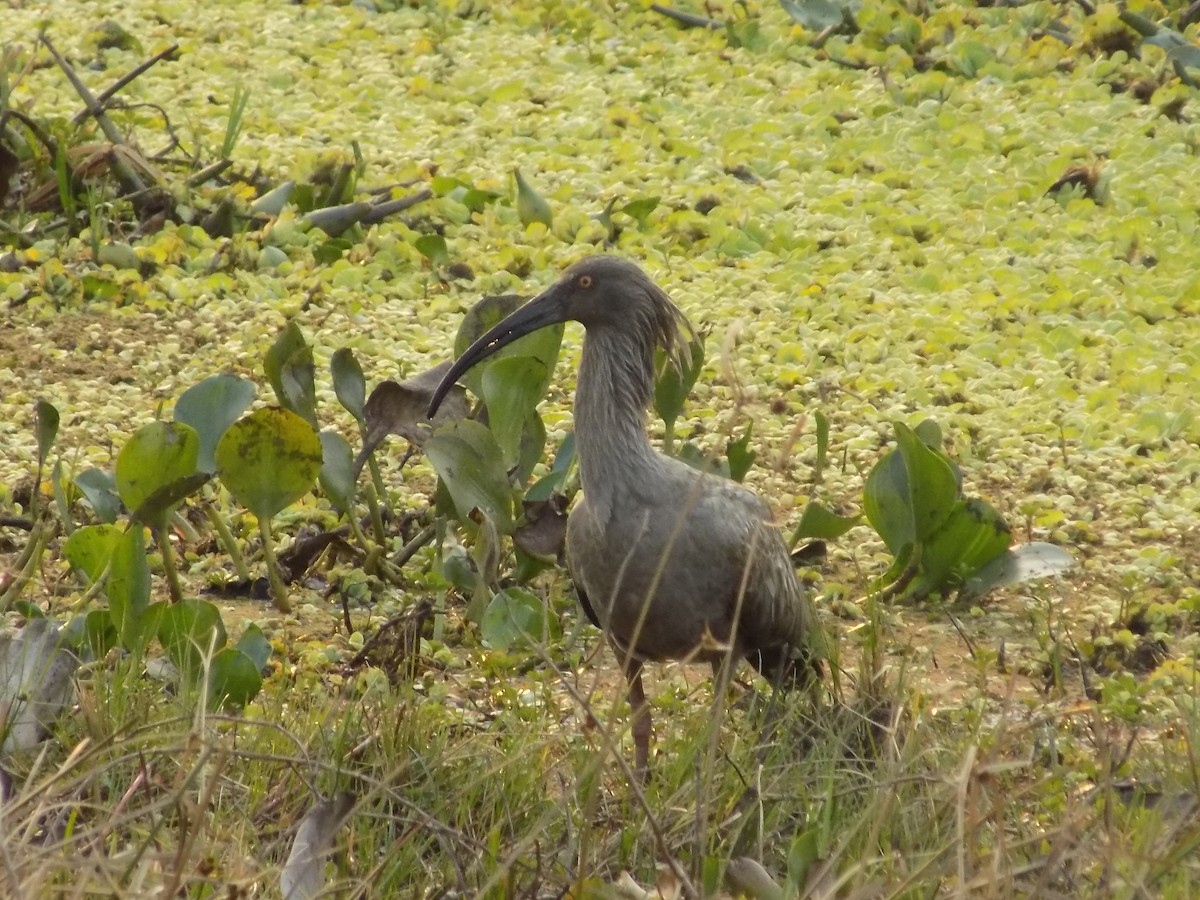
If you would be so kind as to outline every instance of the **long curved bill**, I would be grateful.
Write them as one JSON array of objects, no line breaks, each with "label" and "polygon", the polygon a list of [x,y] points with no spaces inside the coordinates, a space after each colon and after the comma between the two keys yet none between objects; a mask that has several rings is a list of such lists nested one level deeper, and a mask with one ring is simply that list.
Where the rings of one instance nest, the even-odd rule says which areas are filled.
[{"label": "long curved bill", "polygon": [[432,417],[437,411],[446,394],[462,375],[480,362],[514,341],[541,328],[566,321],[569,316],[556,284],[511,314],[475,341],[458,359],[445,374],[433,394],[427,410],[427,417]]}]

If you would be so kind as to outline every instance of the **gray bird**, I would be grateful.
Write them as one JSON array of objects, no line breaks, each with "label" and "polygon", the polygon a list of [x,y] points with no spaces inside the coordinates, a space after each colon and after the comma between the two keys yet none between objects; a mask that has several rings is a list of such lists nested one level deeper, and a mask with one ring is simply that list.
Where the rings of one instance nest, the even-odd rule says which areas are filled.
[{"label": "gray bird", "polygon": [[594,256],[572,265],[553,286],[505,319],[468,348],[445,375],[430,404],[430,416],[460,375],[513,340],[546,326],[574,319],[586,328],[574,407],[574,422],[583,498],[570,513],[566,539],[567,563],[585,613],[607,635],[628,680],[637,771],[646,776],[652,723],[640,673],[646,660],[705,660],[712,665],[719,691],[724,690],[736,662],[744,657],[776,684],[816,684],[828,649],[814,607],[796,578],[785,542],[770,522],[770,509],[754,494],[732,481],[701,472],[653,449],[646,432],[646,412],[655,384],[655,349],[661,345],[676,362],[686,346],[682,332],[691,330],[679,307],[632,262],[612,256]]}]

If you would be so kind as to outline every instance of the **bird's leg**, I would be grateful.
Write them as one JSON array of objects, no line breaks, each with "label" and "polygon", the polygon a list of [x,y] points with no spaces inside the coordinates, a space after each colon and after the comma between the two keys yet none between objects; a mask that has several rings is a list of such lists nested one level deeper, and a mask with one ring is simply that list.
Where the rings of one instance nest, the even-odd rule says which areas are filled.
[{"label": "bird's leg", "polygon": [[628,696],[631,709],[631,730],[635,745],[635,769],[643,782],[647,781],[649,772],[648,765],[649,746],[652,730],[652,721],[650,708],[645,696],[642,678],[642,662],[630,660],[627,664],[626,674],[629,684]]}]

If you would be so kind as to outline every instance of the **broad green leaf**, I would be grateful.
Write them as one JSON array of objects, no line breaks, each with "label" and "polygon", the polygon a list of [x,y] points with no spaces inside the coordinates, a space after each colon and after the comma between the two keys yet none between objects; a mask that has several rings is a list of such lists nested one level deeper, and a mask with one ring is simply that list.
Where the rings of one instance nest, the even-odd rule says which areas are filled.
[{"label": "broad green leaf", "polygon": [[660,348],[656,350],[655,361],[656,379],[654,391],[654,404],[656,413],[663,421],[667,428],[671,429],[678,418],[703,366],[705,349],[703,339],[695,335],[688,343],[686,350],[682,352],[679,367],[675,366],[668,360],[664,351]]},{"label": "broad green leaf", "polygon": [[493,434],[488,428],[473,420],[460,420],[438,430],[425,443],[425,453],[453,499],[460,521],[466,521],[474,509],[478,509],[490,518],[502,533],[511,533],[513,528],[512,493],[501,450]]},{"label": "broad green leaf", "polygon": [[241,709],[256,697],[262,687],[262,678],[260,668],[247,654],[235,647],[224,647],[213,656],[209,667],[208,680],[208,701],[211,708]]},{"label": "broad green leaf", "polygon": [[854,13],[860,4],[856,2],[838,2],[838,0],[780,0],[780,4],[787,14],[796,22],[811,31],[819,32],[829,28],[835,28],[845,23],[852,23]]},{"label": "broad green leaf", "polygon": [[231,373],[224,373],[207,378],[188,389],[179,397],[174,410],[174,420],[196,429],[200,442],[197,463],[199,471],[211,473],[215,470],[214,452],[217,443],[226,429],[242,415],[254,399],[256,388],[252,382]]},{"label": "broad green leaf", "polygon": [[315,370],[311,349],[298,325],[290,320],[264,357],[264,371],[280,405],[299,414],[311,423],[315,424]]},{"label": "broad green leaf", "polygon": [[334,392],[340,402],[358,422],[363,420],[366,395],[366,385],[363,370],[352,350],[348,348],[340,348],[331,357],[331,370]]},{"label": "broad green leaf", "polygon": [[906,469],[915,540],[923,545],[946,520],[957,503],[959,493],[957,480],[947,459],[938,452],[931,449],[910,429],[901,423],[895,423],[897,440]]},{"label": "broad green leaf", "polygon": [[801,540],[806,539],[835,540],[843,535],[858,523],[862,516],[841,516],[827,509],[814,501],[810,501],[803,510],[800,521],[792,535],[788,545],[793,546]]},{"label": "broad green leaf", "polygon": [[111,612],[106,609],[93,609],[85,616],[84,623],[85,641],[94,659],[103,659],[112,648],[118,645],[119,639],[119,633],[113,622]]},{"label": "broad green leaf", "polygon": [[865,515],[870,525],[878,534],[893,555],[898,555],[905,546],[912,546],[916,540],[907,475],[903,456],[898,449],[892,449],[870,471],[863,489],[863,506]]},{"label": "broad green leaf", "polygon": [[272,647],[259,626],[252,624],[248,625],[242,635],[234,646],[253,661],[260,671],[268,662],[272,653]]},{"label": "broad green leaf", "polygon": [[513,170],[517,190],[516,205],[517,213],[522,225],[527,227],[535,222],[541,222],[547,229],[553,226],[553,214],[549,204],[525,179],[518,168]]},{"label": "broad green leaf", "polygon": [[745,433],[736,441],[732,440],[728,442],[725,455],[730,478],[736,482],[741,483],[756,459],[758,453],[749,447],[753,429],[753,421],[747,425]]},{"label": "broad green leaf", "polygon": [[289,180],[283,182],[273,189],[260,196],[251,204],[250,209],[254,214],[276,217],[280,215],[288,202],[296,185],[295,181]]},{"label": "broad green leaf", "polygon": [[1075,562],[1066,551],[1055,545],[1043,542],[1034,542],[1018,546],[1005,552],[978,571],[974,577],[968,579],[963,591],[964,598],[978,598],[996,588],[1015,584],[1030,580],[1058,575],[1072,568]]},{"label": "broad green leaf", "polygon": [[353,452],[349,444],[340,434],[327,429],[320,433],[320,439],[323,461],[319,476],[321,488],[341,513],[347,514],[352,510],[356,491],[356,483]]},{"label": "broad green leaf", "polygon": [[450,256],[446,240],[443,236],[436,234],[427,234],[415,239],[414,246],[418,251],[435,265],[443,265],[449,261]]},{"label": "broad green leaf", "polygon": [[1003,553],[1011,542],[1011,534],[1007,526],[992,507],[980,500],[959,500],[945,521],[929,539],[924,542],[919,564],[923,593],[942,591],[961,583],[963,579],[972,575],[983,565]]},{"label": "broad green leaf", "polygon": [[[485,369],[505,358],[518,357],[531,357],[544,364],[546,373],[538,393],[539,398],[544,395],[549,386],[557,360],[563,332],[563,324],[558,324],[538,330],[515,341],[491,355],[488,359],[464,374],[462,380],[476,397],[482,397],[482,376]],[[477,339],[522,305],[523,299],[516,295],[497,295],[483,298],[465,315],[455,340],[454,352],[457,359]]]},{"label": "broad green leaf", "polygon": [[519,454],[515,469],[511,471],[511,480],[520,486],[524,486],[543,456],[546,442],[546,430],[542,419],[536,410],[530,410],[527,414],[520,438]]},{"label": "broad green leaf", "polygon": [[213,657],[226,644],[226,634],[219,610],[211,602],[189,598],[169,606],[161,612],[158,623],[158,637],[167,655],[187,680],[194,680],[202,671],[205,660]]},{"label": "broad green leaf", "polygon": [[159,490],[196,472],[200,441],[196,430],[182,422],[151,422],[135,432],[116,457],[115,475],[118,493],[128,509],[136,510]]},{"label": "broad green leaf", "polygon": [[141,523],[155,527],[159,522],[164,522],[174,508],[185,499],[195,493],[213,478],[207,472],[197,472],[160,487],[132,512],[130,517],[132,522]]},{"label": "broad green leaf", "polygon": [[37,456],[39,469],[44,465],[58,432],[60,421],[59,412],[55,406],[46,400],[40,399],[35,404],[35,412],[37,451]]},{"label": "broad green leaf", "polygon": [[659,204],[660,198],[656,196],[649,196],[635,199],[622,207],[621,212],[636,220],[640,227],[644,227],[648,216]]},{"label": "broad green leaf", "polygon": [[63,546],[63,553],[72,567],[84,573],[90,582],[94,582],[102,575],[112,556],[113,551],[122,535],[121,529],[111,524],[98,524],[78,528],[68,537]]},{"label": "broad green leaf", "polygon": [[[481,385],[481,396],[488,408],[488,425],[500,446],[506,466],[511,469],[517,465],[521,454],[522,433],[526,430],[527,420],[541,398],[546,377],[546,366],[537,359],[530,357],[510,357],[492,362],[484,367]],[[542,448],[536,449],[540,458]]]},{"label": "broad green leaf", "polygon": [[495,593],[480,622],[480,635],[483,641],[495,649],[506,651],[518,646],[526,646],[540,643],[553,634],[557,620],[552,617],[543,602],[537,596],[522,588],[512,587]]},{"label": "broad green leaf", "polygon": [[151,586],[149,565],[146,555],[144,529],[139,525],[134,525],[117,540],[113,548],[109,575],[105,588],[113,624],[116,628],[123,646],[140,653],[153,635],[150,630],[146,613],[150,603]]},{"label": "broad green leaf", "polygon": [[228,429],[217,445],[215,456],[219,478],[237,501],[245,506],[259,519],[268,519],[306,494],[316,482],[322,466],[321,441],[315,428],[295,413],[278,407],[268,407],[244,417]]}]

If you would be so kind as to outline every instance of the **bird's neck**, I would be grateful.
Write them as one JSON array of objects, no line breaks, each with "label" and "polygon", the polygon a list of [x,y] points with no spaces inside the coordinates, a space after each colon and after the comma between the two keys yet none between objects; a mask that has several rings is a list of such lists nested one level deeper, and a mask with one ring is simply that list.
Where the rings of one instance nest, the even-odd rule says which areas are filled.
[{"label": "bird's neck", "polygon": [[618,491],[638,490],[661,465],[661,457],[652,447],[646,433],[646,411],[654,386],[653,357],[653,340],[614,328],[592,327],[585,336],[576,392],[574,418],[582,486],[589,503],[597,511],[609,510]]}]

